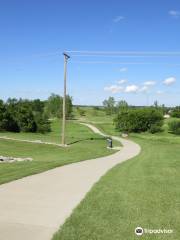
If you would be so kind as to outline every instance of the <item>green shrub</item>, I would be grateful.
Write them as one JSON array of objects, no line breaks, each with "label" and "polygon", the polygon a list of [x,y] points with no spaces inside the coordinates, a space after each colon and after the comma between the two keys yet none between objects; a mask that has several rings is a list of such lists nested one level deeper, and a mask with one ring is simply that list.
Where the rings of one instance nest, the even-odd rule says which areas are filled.
[{"label": "green shrub", "polygon": [[157,109],[153,108],[143,108],[139,109],[130,109],[124,110],[119,113],[114,120],[116,128],[120,131],[125,132],[142,132],[149,131],[154,133],[161,130],[161,126],[163,125],[163,117],[162,112]]},{"label": "green shrub", "polygon": [[169,131],[175,134],[180,135],[180,120],[173,120],[168,123]]},{"label": "green shrub", "polygon": [[80,116],[86,116],[86,111],[84,109],[77,107],[77,111]]},{"label": "green shrub", "polygon": [[178,106],[174,108],[171,113],[171,117],[180,118],[180,106]]},{"label": "green shrub", "polygon": [[152,124],[149,130],[149,132],[153,134],[159,132],[163,131],[162,130],[162,126],[161,126],[158,124]]}]

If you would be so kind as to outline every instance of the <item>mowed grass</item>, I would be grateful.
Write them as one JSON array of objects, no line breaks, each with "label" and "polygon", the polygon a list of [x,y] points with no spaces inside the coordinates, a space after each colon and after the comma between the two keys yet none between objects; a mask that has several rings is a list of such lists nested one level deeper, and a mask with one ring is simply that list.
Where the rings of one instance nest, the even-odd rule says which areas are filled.
[{"label": "mowed grass", "polygon": [[[140,155],[117,166],[111,170],[96,184],[79,205],[58,232],[54,235],[53,240],[126,240],[145,239],[152,240],[156,239],[161,240],[180,240],[180,161],[180,150],[179,143],[171,143],[138,138],[132,138],[141,145],[142,149]],[[172,229],[174,234],[145,234],[140,237],[136,236],[134,231],[137,226],[144,228],[155,229]]]},{"label": "mowed grass", "polygon": [[168,123],[174,120],[177,120],[177,118],[168,118],[170,119],[165,119],[162,128],[162,130],[164,131],[153,134],[147,133],[147,132],[139,134],[135,133],[131,133],[130,136],[133,137],[149,140],[164,142],[171,144],[172,143],[176,143],[180,144],[180,136],[175,134],[170,133],[168,127]]},{"label": "mowed grass", "polygon": [[[68,144],[69,144],[67,148],[58,147],[58,146],[49,145],[33,143],[19,142],[17,141],[0,139],[0,155],[4,156],[23,157],[29,157],[33,158],[33,162],[6,163],[0,163],[0,184],[4,183],[30,175],[45,171],[63,165],[98,157],[107,155],[111,154],[115,152],[114,150],[110,150],[106,148],[107,144],[106,139],[94,133],[87,127],[75,122],[69,121],[67,124],[67,134],[66,139]],[[1,133],[0,136],[6,136],[18,139],[35,140],[39,140],[51,142],[60,143],[61,139],[60,136],[61,130],[60,128],[61,124],[57,121],[52,121],[52,132],[47,134],[19,133]]]},{"label": "mowed grass", "polygon": [[[60,120],[56,119],[55,119],[51,121],[51,125],[52,131],[48,133],[44,134],[38,133],[22,133],[4,132],[0,132],[0,137],[6,136],[6,137],[18,139],[23,140],[40,140],[44,142],[61,143],[61,128],[62,124]],[[87,129],[87,128],[80,125],[74,121],[67,121],[66,124],[66,143],[69,144],[74,143],[72,142],[80,140],[84,140],[87,138],[93,137],[94,136],[91,130]]]},{"label": "mowed grass", "polygon": [[113,123],[113,119],[115,118],[115,114],[113,115],[107,115],[103,109],[96,110],[95,111],[93,107],[81,107],[85,112],[85,116],[80,116],[75,108],[74,107],[74,112],[75,118],[81,121],[81,122],[85,122],[90,123],[94,125],[98,128],[103,132],[110,135],[118,136],[120,135],[118,131],[115,129],[115,125]]}]

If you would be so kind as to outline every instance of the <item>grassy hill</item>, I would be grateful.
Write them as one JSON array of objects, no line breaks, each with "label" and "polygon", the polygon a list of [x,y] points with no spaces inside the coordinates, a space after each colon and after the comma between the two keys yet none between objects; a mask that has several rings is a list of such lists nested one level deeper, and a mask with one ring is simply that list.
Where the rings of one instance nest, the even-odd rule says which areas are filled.
[{"label": "grassy hill", "polygon": [[[67,121],[67,133],[66,140],[68,144],[68,148],[64,148],[57,146],[34,143],[20,142],[17,141],[0,139],[0,155],[4,156],[21,157],[29,157],[33,158],[33,162],[6,163],[0,163],[0,184],[24,177],[30,175],[48,170],[49,169],[71,163],[76,162],[107,155],[112,154],[115,150],[110,150],[106,148],[107,144],[105,139],[98,135],[93,133],[90,129],[85,126],[81,125],[77,122],[71,121]],[[38,140],[55,143],[60,143],[61,139],[60,137],[61,129],[61,122],[57,120],[52,121],[52,132],[46,134],[32,133],[21,133],[1,132],[0,136],[6,136],[12,138],[30,140]]]},{"label": "grassy hill", "polygon": [[[79,205],[58,232],[54,236],[53,240],[110,240],[134,240],[138,238],[134,232],[136,227],[140,226],[147,229],[173,229],[173,234],[145,234],[139,238],[143,239],[154,240],[166,240],[164,239],[176,240],[180,240],[180,210],[179,206],[180,192],[180,146],[180,137],[172,134],[168,133],[167,124],[168,120],[164,120],[164,132],[153,134],[148,133],[136,134],[131,134],[130,138],[141,145],[142,151],[140,155],[117,166],[111,170],[96,184]],[[94,116],[91,120],[94,124],[110,134],[120,134],[114,130],[110,117],[106,118],[102,115],[98,117]],[[88,115],[86,115],[83,121],[89,121]]]}]

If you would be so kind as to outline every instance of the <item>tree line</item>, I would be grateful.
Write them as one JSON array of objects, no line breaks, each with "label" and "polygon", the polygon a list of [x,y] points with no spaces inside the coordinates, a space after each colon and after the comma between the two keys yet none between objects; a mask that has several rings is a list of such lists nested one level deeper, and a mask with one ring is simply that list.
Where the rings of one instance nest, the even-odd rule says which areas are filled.
[{"label": "tree line", "polygon": [[[2,100],[0,100],[0,131],[23,132],[36,132],[43,133],[51,131],[50,118],[62,118],[62,109],[63,99],[60,95],[52,94],[47,100],[43,101],[39,99],[32,100],[22,99],[10,98],[5,102]],[[69,95],[66,98],[66,117],[71,119],[72,115],[72,99]]]},{"label": "tree line", "polygon": [[[155,101],[153,105],[148,107],[140,107],[128,106],[127,102],[123,100],[116,102],[114,98],[110,97],[102,102],[106,113],[108,115],[114,115],[114,123],[117,130],[121,132],[127,132],[125,133],[135,132],[144,132],[149,131],[150,133],[154,133],[158,132],[163,131],[162,127],[163,125],[164,115],[167,114],[174,118],[180,118],[180,106],[178,106],[174,108],[165,107],[165,105],[159,105],[157,101]],[[180,120],[172,120],[174,121],[168,123],[169,131],[176,134],[180,134]]]}]

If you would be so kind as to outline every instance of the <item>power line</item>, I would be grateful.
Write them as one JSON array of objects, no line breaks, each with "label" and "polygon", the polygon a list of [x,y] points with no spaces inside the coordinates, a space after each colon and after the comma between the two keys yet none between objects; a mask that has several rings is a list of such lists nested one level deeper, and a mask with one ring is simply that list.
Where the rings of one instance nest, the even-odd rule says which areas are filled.
[{"label": "power line", "polygon": [[180,55],[106,55],[90,54],[91,55],[85,54],[71,54],[71,57],[108,57],[123,58],[121,57],[126,58],[130,58],[128,57],[135,58],[142,58],[151,57],[149,58],[154,57],[180,57]]},{"label": "power line", "polygon": [[105,56],[103,55],[109,56],[113,55],[117,56],[117,55],[119,56],[124,55],[122,56],[127,56],[131,55],[136,56],[180,56],[180,52],[178,51],[173,51],[175,52],[169,51],[162,51],[164,52],[158,51],[74,51],[70,50],[65,52],[72,54],[78,54],[78,56]]},{"label": "power line", "polygon": [[156,62],[121,62],[105,61],[71,61],[72,63],[85,64],[115,64],[130,65],[160,65],[175,66],[180,67],[180,63],[172,64],[168,63]]}]

